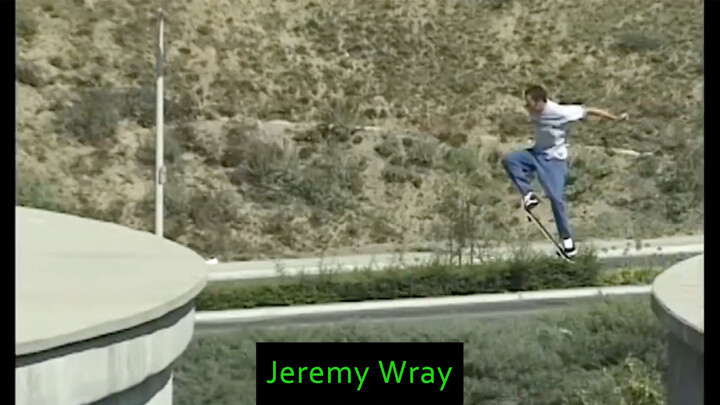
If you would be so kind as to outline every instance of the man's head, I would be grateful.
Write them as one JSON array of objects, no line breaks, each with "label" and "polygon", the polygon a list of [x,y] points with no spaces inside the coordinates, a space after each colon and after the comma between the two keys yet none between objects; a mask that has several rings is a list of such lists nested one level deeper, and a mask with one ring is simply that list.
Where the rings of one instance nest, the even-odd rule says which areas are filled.
[{"label": "man's head", "polygon": [[540,113],[544,110],[547,99],[547,92],[542,86],[534,85],[529,87],[525,90],[526,106],[531,113]]}]

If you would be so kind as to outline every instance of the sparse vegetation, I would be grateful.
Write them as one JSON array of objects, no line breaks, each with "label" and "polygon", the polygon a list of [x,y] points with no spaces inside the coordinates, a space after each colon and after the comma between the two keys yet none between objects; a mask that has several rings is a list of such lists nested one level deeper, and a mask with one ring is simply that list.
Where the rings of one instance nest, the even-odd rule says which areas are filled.
[{"label": "sparse vegetation", "polygon": [[60,207],[58,203],[58,197],[50,186],[36,180],[30,180],[26,179],[24,183],[19,186],[19,191],[16,198],[16,203],[19,205],[29,206],[35,208],[53,211],[59,211]]},{"label": "sparse vegetation", "polygon": [[174,397],[179,405],[238,405],[255,403],[255,342],[290,341],[316,342],[389,341],[464,341],[464,403],[507,404],[640,405],[664,405],[666,401],[662,380],[665,361],[663,350],[663,331],[652,312],[648,300],[644,297],[580,304],[572,308],[538,316],[500,319],[474,318],[465,316],[379,323],[357,322],[299,327],[281,326],[270,328],[245,327],[240,331],[196,337],[180,359],[174,371]]},{"label": "sparse vegetation", "polygon": [[[525,227],[516,211],[518,196],[498,164],[501,154],[525,145],[532,133],[522,108],[521,90],[529,83],[543,83],[559,101],[581,101],[631,113],[629,123],[594,123],[576,127],[572,136],[574,157],[569,188],[571,219],[580,239],[610,237],[648,238],[703,229],[702,8],[700,2],[610,0],[595,8],[586,2],[544,1],[437,2],[433,0],[348,2],[338,0],[257,2],[245,0],[168,2],[165,109],[167,184],[167,236],[204,254],[230,260],[356,249],[372,244],[421,245],[441,239],[456,248],[486,241],[542,238],[533,228]],[[17,6],[19,126],[18,159],[20,173],[18,199],[21,204],[111,220],[137,229],[152,230],[153,206],[155,95],[155,4],[134,0],[95,2],[28,0]],[[613,153],[611,147],[651,153],[643,158]],[[38,184],[52,185],[53,192],[39,191]],[[549,208],[541,214],[550,222]]]},{"label": "sparse vegetation", "polygon": [[82,93],[79,100],[61,112],[59,119],[58,126],[64,127],[64,132],[74,137],[81,144],[102,147],[101,141],[112,142],[120,119],[120,114],[115,95],[108,89],[92,89],[86,93]]}]

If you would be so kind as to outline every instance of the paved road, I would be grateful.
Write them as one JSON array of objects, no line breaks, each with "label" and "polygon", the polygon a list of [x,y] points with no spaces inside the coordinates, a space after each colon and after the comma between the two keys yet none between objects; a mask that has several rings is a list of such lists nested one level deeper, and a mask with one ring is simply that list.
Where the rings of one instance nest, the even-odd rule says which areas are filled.
[{"label": "paved road", "polygon": [[533,301],[514,301],[478,304],[474,303],[459,305],[444,305],[417,308],[407,307],[369,311],[356,312],[334,312],[315,314],[292,315],[249,320],[235,323],[221,324],[212,324],[196,323],[195,330],[196,336],[202,336],[220,333],[226,333],[254,327],[271,327],[280,328],[290,326],[296,327],[326,324],[336,324],[362,322],[371,322],[378,323],[428,320],[452,317],[461,317],[490,319],[523,316],[537,316],[553,311],[557,311],[600,300],[611,300],[629,296],[638,297],[647,297],[648,306],[650,301],[647,292],[631,294],[601,297],[597,296],[568,299],[553,299]]},{"label": "paved road", "polygon": [[[270,278],[284,274],[289,275],[301,273],[316,273],[323,269],[339,271],[350,271],[357,268],[365,268],[380,269],[399,264],[418,264],[432,260],[434,254],[430,252],[410,252],[403,254],[395,253],[369,254],[293,259],[219,263],[208,265],[210,282],[246,279]],[[599,257],[609,262],[634,264],[635,261],[643,261],[654,256],[672,256],[704,253],[704,235],[690,236],[644,240],[640,249],[636,247],[635,241],[629,240],[591,241],[586,244],[596,247]],[[552,254],[553,246],[549,243],[534,243],[530,245],[532,249]],[[512,248],[502,247],[491,250],[491,256],[505,256],[512,254]]]},{"label": "paved road", "polygon": [[535,316],[543,315],[551,312],[566,309],[566,305],[535,304],[532,308],[512,308],[508,305],[504,308],[498,308],[494,310],[478,312],[470,310],[466,312],[455,311],[449,312],[430,311],[424,314],[415,313],[402,315],[392,314],[386,314],[377,318],[370,315],[342,316],[329,316],[323,319],[301,317],[272,321],[261,321],[248,323],[240,325],[214,326],[196,326],[195,336],[205,336],[217,334],[230,333],[254,327],[258,327],[274,329],[283,329],[289,327],[307,327],[332,324],[350,324],[361,322],[366,324],[389,323],[395,324],[406,322],[428,321],[460,317],[470,319],[498,319],[512,317]]}]

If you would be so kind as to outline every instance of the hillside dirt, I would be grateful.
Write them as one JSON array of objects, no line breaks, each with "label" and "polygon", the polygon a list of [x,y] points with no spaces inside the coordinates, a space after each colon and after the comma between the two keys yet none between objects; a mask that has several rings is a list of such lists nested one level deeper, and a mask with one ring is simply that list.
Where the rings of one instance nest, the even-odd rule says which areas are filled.
[{"label": "hillside dirt", "polygon": [[[588,104],[631,115],[627,123],[591,122],[576,125],[571,135],[572,155],[567,195],[577,238],[644,238],[703,232],[703,122],[702,1],[550,0],[437,1],[267,0],[159,1],[121,0],[27,0],[17,4],[18,88],[18,204],[97,218],[152,232],[154,224],[154,167],[156,6],[167,11],[165,55],[165,159],[169,181],[165,188],[166,236],[201,253],[232,260],[311,254],[419,249],[438,242],[454,249],[483,241],[511,241],[543,238],[520,214],[519,197],[499,164],[504,153],[528,145],[533,130],[523,109],[522,90],[535,82],[547,87],[556,101]],[[553,227],[548,203],[539,214]]]}]

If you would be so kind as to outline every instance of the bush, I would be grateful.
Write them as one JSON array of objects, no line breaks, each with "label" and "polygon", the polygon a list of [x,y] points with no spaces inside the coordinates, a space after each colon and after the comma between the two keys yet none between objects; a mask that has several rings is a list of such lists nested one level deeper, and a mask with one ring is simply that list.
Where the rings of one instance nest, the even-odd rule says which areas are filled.
[{"label": "bush", "polygon": [[422,184],[422,177],[415,173],[411,170],[406,168],[387,165],[388,166],[384,167],[381,173],[383,180],[387,183],[393,183],[402,184],[408,182],[412,184],[418,189]]},{"label": "bush", "polygon": [[87,91],[82,94],[79,100],[75,102],[72,106],[63,110],[60,115],[61,124],[65,131],[71,135],[80,142],[86,144],[95,145],[103,141],[113,138],[120,119],[120,114],[115,102],[115,98],[110,89],[104,89],[100,88]]},{"label": "bush", "polygon": [[[156,90],[151,87],[144,87],[140,88],[134,88],[126,89],[117,93],[116,101],[120,107],[120,113],[122,117],[133,121],[145,128],[154,128],[156,123]],[[165,104],[165,110],[168,110],[167,102]],[[167,117],[165,117],[165,122],[168,122]],[[174,108],[169,108],[171,112]]]},{"label": "bush", "polygon": [[383,138],[381,143],[377,145],[374,149],[379,156],[383,158],[389,158],[393,156],[397,155],[401,153],[401,148],[400,144],[398,140],[395,136],[387,136]]},{"label": "bush", "polygon": [[19,4],[16,9],[16,36],[23,39],[28,43],[36,36],[38,29],[38,24],[35,17],[32,14],[28,7],[23,7]]},{"label": "bush", "polygon": [[430,140],[419,140],[412,143],[406,151],[408,163],[417,166],[425,168],[432,168],[435,162],[438,148],[437,142],[433,142]]},{"label": "bush", "polygon": [[19,179],[16,192],[16,204],[21,206],[52,211],[61,211],[61,205],[58,200],[57,194],[52,185],[33,179]]},{"label": "bush", "polygon": [[639,269],[624,269],[621,271],[612,271],[603,273],[599,278],[599,284],[605,286],[633,285],[642,284],[651,284],[654,279],[661,271],[656,269],[641,268]]},{"label": "bush", "polygon": [[242,190],[246,196],[263,203],[278,203],[287,204],[297,199],[312,207],[335,213],[341,213],[356,206],[357,202],[355,196],[361,193],[364,184],[363,173],[367,167],[366,159],[342,156],[337,150],[325,150],[323,154],[314,157],[305,152],[303,160],[295,148],[287,144],[282,145],[272,142],[265,142],[247,134],[247,130],[239,129],[237,133],[229,133],[229,142],[222,160],[224,167],[237,167],[229,176],[231,182]]},{"label": "bush", "polygon": [[477,172],[480,167],[480,163],[477,151],[469,148],[459,148],[457,149],[452,149],[447,152],[444,157],[444,164],[443,169],[451,173],[457,173],[462,175],[469,176]]},{"label": "bush", "polygon": [[464,341],[464,402],[468,404],[601,405],[664,405],[661,369],[666,365],[662,356],[662,330],[644,297],[580,304],[572,308],[535,317],[522,316],[494,319],[459,316],[378,324],[362,322],[297,327],[245,328],[236,332],[197,336],[177,364],[175,382],[178,404],[253,404],[255,399],[251,393],[255,383],[255,341],[346,342],[411,342]]},{"label": "bush", "polygon": [[39,88],[44,86],[46,82],[43,78],[41,73],[38,68],[35,64],[29,61],[23,60],[19,60],[16,66],[16,77],[18,82],[25,84],[32,87]]},{"label": "bush", "polygon": [[573,265],[553,258],[530,255],[506,261],[497,260],[479,264],[465,265],[460,267],[436,263],[405,268],[393,268],[381,271],[359,270],[347,273],[329,272],[317,275],[306,275],[248,282],[233,282],[210,285],[197,298],[197,310],[216,310],[323,303],[462,295],[568,288],[617,284],[647,283],[651,271],[637,270],[623,272],[621,276],[603,274],[600,270],[600,263],[594,255],[583,255]]},{"label": "bush", "polygon": [[[157,93],[155,86],[145,86],[144,87],[117,89],[114,90],[115,98],[121,117],[132,121],[145,128],[154,128],[156,124]],[[195,108],[191,101],[184,97],[165,94],[163,105],[164,120],[165,124],[175,124],[181,122],[187,122],[192,120],[196,114]],[[153,71],[152,66],[140,66],[132,65],[133,69],[137,69],[143,71]]]},{"label": "bush", "polygon": [[[155,128],[156,120],[156,97],[155,88],[151,87],[133,88],[110,88],[96,87],[85,90],[71,107],[61,110],[60,122],[67,132],[71,134],[82,143],[95,145],[99,142],[112,137],[120,120],[125,119],[135,123],[144,128]],[[188,103],[166,98],[164,104],[164,123],[171,124],[183,120],[193,119],[193,109]],[[33,76],[34,70],[27,70],[33,66],[27,64],[20,67],[18,73],[28,84],[38,87],[44,84]]]},{"label": "bush", "polygon": [[[163,143],[164,161],[166,165],[175,163],[183,152],[182,146],[175,137],[175,131],[168,131],[163,138]],[[155,166],[155,154],[156,150],[155,143],[155,133],[152,138],[145,141],[138,149],[136,153],[136,157],[139,162],[144,165],[151,166]]]},{"label": "bush", "polygon": [[364,185],[363,173],[367,167],[366,159],[350,157],[345,158],[336,153],[331,153],[313,160],[298,173],[296,173],[295,179],[287,185],[288,194],[301,198],[304,202],[312,207],[320,208],[331,213],[342,213],[349,209],[355,208],[357,204],[356,196],[361,193]]},{"label": "bush", "polygon": [[661,42],[658,38],[652,37],[643,33],[633,32],[629,32],[617,36],[615,44],[616,47],[623,52],[628,53],[636,53],[656,50],[662,46]]}]

